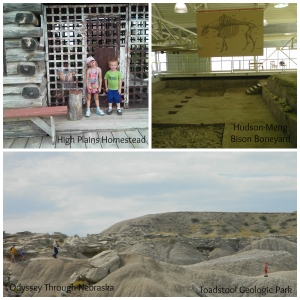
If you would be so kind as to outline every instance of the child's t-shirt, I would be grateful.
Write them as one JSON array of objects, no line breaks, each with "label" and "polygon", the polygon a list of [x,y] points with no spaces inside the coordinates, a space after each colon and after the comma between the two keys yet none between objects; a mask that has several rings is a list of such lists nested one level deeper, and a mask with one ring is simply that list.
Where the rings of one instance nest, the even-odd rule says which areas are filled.
[{"label": "child's t-shirt", "polygon": [[90,86],[95,89],[99,87],[99,79],[98,74],[99,74],[101,70],[98,66],[97,68],[89,68],[89,70],[88,74],[89,74],[88,78],[88,82]]},{"label": "child's t-shirt", "polygon": [[104,77],[104,79],[106,79],[108,83],[108,89],[111,90],[118,90],[119,88],[119,80],[123,79],[122,78],[122,74],[121,72],[117,70],[113,72],[109,70],[110,71],[107,71]]}]

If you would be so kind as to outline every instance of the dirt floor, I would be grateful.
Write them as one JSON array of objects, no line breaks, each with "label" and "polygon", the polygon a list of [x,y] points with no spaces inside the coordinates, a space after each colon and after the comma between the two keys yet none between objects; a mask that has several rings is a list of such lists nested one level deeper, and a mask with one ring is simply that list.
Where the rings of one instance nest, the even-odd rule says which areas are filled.
[{"label": "dirt floor", "polygon": [[[293,148],[285,131],[278,123],[269,110],[263,101],[261,94],[247,95],[245,91],[250,87],[243,87],[220,89],[217,86],[215,90],[203,90],[200,92],[196,89],[181,90],[172,88],[168,88],[152,95],[152,147],[157,148],[265,148]],[[188,130],[195,125],[202,126],[198,139],[202,141],[197,144],[190,142]],[[221,124],[225,127],[221,138],[218,129]],[[181,125],[185,125],[179,132],[172,124]],[[218,136],[222,139],[220,145],[215,141]],[[174,131],[170,131],[172,127]],[[215,132],[218,134],[211,134]]]}]

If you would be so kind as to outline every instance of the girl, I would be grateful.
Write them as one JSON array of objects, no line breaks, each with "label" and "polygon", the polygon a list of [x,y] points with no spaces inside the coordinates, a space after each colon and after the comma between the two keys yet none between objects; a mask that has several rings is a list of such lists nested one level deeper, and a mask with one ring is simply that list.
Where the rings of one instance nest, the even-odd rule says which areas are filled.
[{"label": "girl", "polygon": [[87,104],[86,117],[90,117],[91,114],[90,107],[92,93],[94,95],[94,99],[96,104],[96,114],[103,116],[105,115],[103,111],[100,109],[98,95],[101,91],[102,81],[102,74],[101,70],[98,66],[97,63],[92,56],[88,57],[86,62],[88,66],[87,72],[86,75],[87,97]]}]

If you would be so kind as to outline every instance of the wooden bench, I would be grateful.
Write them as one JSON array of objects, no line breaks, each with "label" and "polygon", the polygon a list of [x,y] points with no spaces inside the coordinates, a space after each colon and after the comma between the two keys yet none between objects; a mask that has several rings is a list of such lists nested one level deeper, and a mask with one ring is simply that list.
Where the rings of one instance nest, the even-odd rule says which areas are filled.
[{"label": "wooden bench", "polygon": [[257,62],[249,62],[249,69],[251,69],[252,65],[257,71],[257,69],[262,68],[263,70],[263,63]]},{"label": "wooden bench", "polygon": [[[3,121],[7,121],[30,120],[38,126],[50,136],[52,137],[52,144],[54,144],[56,139],[56,135],[55,124],[54,116],[63,115],[67,115],[68,110],[67,106],[59,106],[55,107],[48,107],[30,108],[8,109],[3,110]],[[50,126],[44,121],[41,117],[50,117]]]}]

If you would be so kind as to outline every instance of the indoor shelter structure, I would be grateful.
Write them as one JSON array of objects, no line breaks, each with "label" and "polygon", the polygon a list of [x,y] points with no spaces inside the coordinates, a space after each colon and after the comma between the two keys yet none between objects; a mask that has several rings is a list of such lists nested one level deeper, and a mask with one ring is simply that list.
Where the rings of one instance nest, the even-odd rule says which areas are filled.
[{"label": "indoor shelter structure", "polygon": [[[296,78],[297,64],[297,3],[286,4],[283,8],[275,3],[262,4],[250,3],[186,3],[181,5],[173,3],[152,3],[152,52],[151,56],[152,86],[152,96],[153,148],[185,148],[220,147],[227,148],[244,147],[249,148],[296,147],[296,117],[297,109],[296,100],[297,82]],[[272,130],[263,132],[255,139],[255,133],[250,131],[238,132],[233,125],[238,123],[259,126],[270,124],[274,126],[287,126],[287,133]],[[212,133],[203,132],[203,136],[212,135],[208,140],[215,140],[215,142],[196,143],[196,139],[205,140],[199,132],[191,134],[191,138],[187,141],[186,128],[181,125],[210,126]],[[173,136],[173,138],[161,141],[165,135]],[[177,143],[177,135],[186,137]],[[176,127],[182,126],[181,131]]]}]

